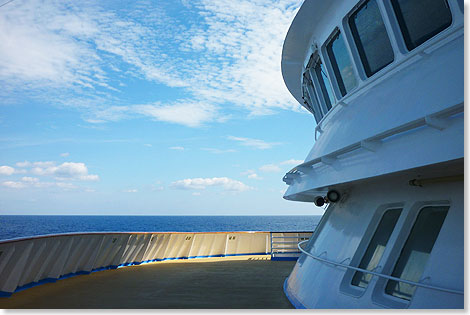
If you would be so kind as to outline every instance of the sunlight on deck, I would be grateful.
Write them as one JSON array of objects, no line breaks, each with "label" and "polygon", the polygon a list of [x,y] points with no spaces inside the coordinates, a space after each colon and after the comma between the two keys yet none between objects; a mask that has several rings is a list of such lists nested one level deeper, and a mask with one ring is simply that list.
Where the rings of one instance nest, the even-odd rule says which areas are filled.
[{"label": "sunlight on deck", "polygon": [[0,298],[0,308],[164,308],[270,308],[293,308],[283,293],[283,283],[296,262],[291,261],[271,261],[269,256],[249,256],[251,257],[215,258],[159,262],[98,272],[74,277],[42,285],[14,293],[10,298]]}]

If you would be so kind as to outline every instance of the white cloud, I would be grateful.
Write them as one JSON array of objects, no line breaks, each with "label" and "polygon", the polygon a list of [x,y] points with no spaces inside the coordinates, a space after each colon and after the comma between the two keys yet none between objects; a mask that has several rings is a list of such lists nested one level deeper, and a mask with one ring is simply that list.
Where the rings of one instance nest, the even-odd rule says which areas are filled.
[{"label": "white cloud", "polygon": [[242,175],[246,175],[247,177],[251,179],[262,180],[263,178],[258,175],[255,171],[251,169],[241,173]]},{"label": "white cloud", "polygon": [[69,162],[65,162],[57,166],[54,162],[47,161],[49,162],[34,162],[33,165],[36,166],[31,169],[31,173],[41,176],[52,176],[59,180],[72,180],[91,181],[95,181],[99,180],[99,176],[94,174],[88,174],[88,170],[87,166],[83,163]]},{"label": "white cloud", "polygon": [[253,188],[239,181],[225,177],[215,177],[213,178],[190,178],[176,181],[171,184],[172,188],[180,189],[201,190],[205,189],[212,186],[218,186],[222,187],[225,191],[236,191],[240,192],[245,191],[252,189]]},{"label": "white cloud", "polygon": [[212,153],[217,154],[232,153],[237,151],[233,149],[225,149],[225,150],[214,148],[201,148],[201,150],[207,151]]},{"label": "white cloud", "polygon": [[262,140],[249,138],[230,136],[226,137],[230,140],[236,141],[245,146],[254,147],[254,148],[263,150],[265,149],[269,149],[276,145],[277,145],[281,144],[277,142],[272,142],[270,143]]},{"label": "white cloud", "polygon": [[170,147],[169,149],[174,150],[181,151],[185,150],[185,148],[181,146],[172,146],[174,147]]},{"label": "white cloud", "polygon": [[33,165],[39,167],[44,168],[51,167],[55,166],[56,163],[52,161],[40,161],[38,162],[34,162]]},{"label": "white cloud", "polygon": [[0,166],[0,175],[6,175],[8,176],[13,174],[14,172],[15,174],[15,169],[13,167],[7,166]]},{"label": "white cloud", "polygon": [[30,177],[22,177],[20,181],[7,181],[0,183],[0,185],[6,187],[15,189],[36,188],[41,188],[39,189],[48,188],[60,188],[63,190],[69,190],[78,189],[79,187],[69,182],[41,182],[38,178]]},{"label": "white cloud", "polygon": [[67,152],[63,153],[61,153],[60,156],[63,157],[67,157],[71,154]]},{"label": "white cloud", "polygon": [[202,194],[199,192],[193,192],[192,195],[195,196],[199,196]]},{"label": "white cloud", "polygon": [[122,192],[129,193],[136,193],[139,191],[136,189],[127,189],[129,190],[125,190]]},{"label": "white cloud", "polygon": [[147,116],[155,120],[179,124],[191,127],[198,127],[207,122],[215,120],[217,115],[216,114],[217,108],[213,105],[205,103],[183,102],[185,101],[174,104],[152,105],[139,105],[131,107],[131,111]]},{"label": "white cloud", "polygon": [[[257,1],[243,0],[232,2],[212,0],[187,1],[179,10],[169,10],[164,2],[150,2],[145,7],[135,3],[113,10],[108,6],[86,1],[68,3],[57,1],[23,1],[11,2],[6,9],[0,11],[0,66],[0,80],[3,84],[0,96],[14,103],[20,94],[38,98],[52,105],[72,106],[80,111],[86,121],[95,123],[144,116],[153,120],[196,127],[215,121],[225,121],[231,112],[239,113],[240,108],[251,115],[270,114],[282,109],[299,111],[303,109],[289,93],[283,82],[280,67],[282,46],[288,27],[302,0]],[[129,76],[157,85],[161,84],[174,89],[178,98],[165,103],[132,104],[120,94]]]},{"label": "white cloud", "polygon": [[268,164],[260,167],[259,170],[262,172],[268,172],[266,173],[273,172],[280,172],[281,170],[281,169],[278,165],[274,164]]},{"label": "white cloud", "polygon": [[25,183],[14,181],[4,181],[6,182],[2,182],[1,185],[6,187],[11,188],[19,189],[24,188],[26,187]]},{"label": "white cloud", "polygon": [[280,165],[290,165],[295,166],[303,163],[305,161],[301,160],[289,159],[291,160],[287,160],[280,163]]},{"label": "white cloud", "polygon": [[24,182],[32,183],[40,181],[39,180],[39,179],[35,177],[23,177],[20,179]]},{"label": "white cloud", "polygon": [[27,167],[31,166],[31,163],[29,161],[26,161],[22,162],[17,162],[15,165],[18,167]]},{"label": "white cloud", "polygon": [[262,180],[262,176],[261,178],[258,174],[254,173],[249,175],[248,174],[248,178],[252,179],[261,180]]}]

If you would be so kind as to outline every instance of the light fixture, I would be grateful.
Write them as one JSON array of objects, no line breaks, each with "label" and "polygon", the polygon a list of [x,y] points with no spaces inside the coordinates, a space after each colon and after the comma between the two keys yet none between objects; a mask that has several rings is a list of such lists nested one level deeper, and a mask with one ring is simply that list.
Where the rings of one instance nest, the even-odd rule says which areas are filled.
[{"label": "light fixture", "polygon": [[339,201],[341,197],[338,191],[334,190],[329,190],[327,194],[327,200],[330,202],[334,202],[332,203]]}]

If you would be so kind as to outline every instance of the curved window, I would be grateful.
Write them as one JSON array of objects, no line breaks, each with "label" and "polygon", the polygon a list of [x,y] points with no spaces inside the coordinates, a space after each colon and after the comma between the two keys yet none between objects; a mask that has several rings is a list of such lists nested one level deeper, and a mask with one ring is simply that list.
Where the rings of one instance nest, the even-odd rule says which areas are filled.
[{"label": "curved window", "polygon": [[336,80],[342,96],[344,96],[357,85],[356,77],[355,76],[352,63],[346,47],[346,44],[344,40],[340,31],[337,31],[332,40],[327,44],[326,49],[333,69],[335,74]]},{"label": "curved window", "polygon": [[452,21],[452,15],[448,4],[446,0],[391,0],[392,5],[403,35],[408,50],[412,50],[451,25]]},{"label": "curved window", "polygon": [[376,0],[370,0],[361,5],[357,11],[349,18],[349,24],[357,48],[367,76],[371,76],[389,64],[394,61],[394,53]]}]

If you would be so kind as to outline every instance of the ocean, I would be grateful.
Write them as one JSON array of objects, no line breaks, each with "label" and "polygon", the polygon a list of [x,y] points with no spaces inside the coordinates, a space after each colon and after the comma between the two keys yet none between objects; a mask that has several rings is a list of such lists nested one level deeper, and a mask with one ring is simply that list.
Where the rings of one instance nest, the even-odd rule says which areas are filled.
[{"label": "ocean", "polygon": [[312,231],[319,221],[322,215],[302,216],[83,216],[33,215],[0,215],[0,240],[50,234],[84,232],[207,232],[230,231]]}]

